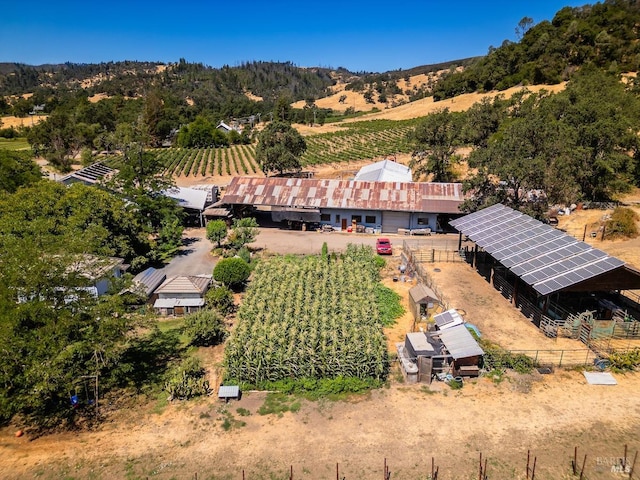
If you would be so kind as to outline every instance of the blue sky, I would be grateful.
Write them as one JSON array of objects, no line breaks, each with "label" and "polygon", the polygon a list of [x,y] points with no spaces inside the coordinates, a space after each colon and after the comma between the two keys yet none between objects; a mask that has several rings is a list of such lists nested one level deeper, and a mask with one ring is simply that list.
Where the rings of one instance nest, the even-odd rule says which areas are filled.
[{"label": "blue sky", "polygon": [[516,40],[515,27],[524,15],[533,18],[535,23],[551,19],[561,7],[585,5],[585,1],[558,0],[440,1],[427,0],[381,1],[342,0],[312,1],[250,0],[228,1],[108,1],[33,0],[26,2],[5,2],[0,19],[0,62],[18,62],[34,65],[46,63],[93,63],[126,60],[175,62],[180,58],[216,67],[255,60],[270,61],[290,61],[299,66],[344,67],[352,71],[382,72],[486,54],[489,46],[499,46],[505,39]]}]

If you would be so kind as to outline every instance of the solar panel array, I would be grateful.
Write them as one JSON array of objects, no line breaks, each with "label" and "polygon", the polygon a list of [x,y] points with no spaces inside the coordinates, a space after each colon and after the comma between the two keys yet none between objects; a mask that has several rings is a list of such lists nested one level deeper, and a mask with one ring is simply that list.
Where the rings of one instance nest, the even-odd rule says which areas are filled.
[{"label": "solar panel array", "polygon": [[558,291],[620,267],[624,262],[545,224],[501,204],[498,204],[451,221],[450,224],[473,241],[539,293],[545,295]]},{"label": "solar panel array", "polygon": [[77,171],[74,174],[75,176],[84,178],[94,182],[98,180],[108,174],[114,170],[101,163],[96,163],[85,168]]}]

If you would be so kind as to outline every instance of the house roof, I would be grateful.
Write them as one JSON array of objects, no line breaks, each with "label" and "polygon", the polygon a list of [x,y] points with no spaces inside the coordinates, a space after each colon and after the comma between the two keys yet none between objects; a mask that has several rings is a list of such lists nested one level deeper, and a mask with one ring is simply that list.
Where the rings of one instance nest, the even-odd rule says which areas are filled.
[{"label": "house roof", "polygon": [[122,258],[114,257],[102,257],[89,254],[83,254],[75,257],[74,261],[68,266],[68,273],[77,273],[94,281],[102,278],[106,275],[111,273],[116,267],[120,267],[121,270],[126,270],[129,265],[124,264],[124,260]]},{"label": "house roof", "polygon": [[638,271],[625,265],[625,262],[570,236],[563,232],[510,208],[498,204],[457,219],[449,223],[487,252],[540,294],[546,295],[563,290],[577,291],[591,289],[596,290],[603,287],[607,290],[622,289],[634,289],[640,287],[640,276]]},{"label": "house roof", "polygon": [[460,183],[393,182],[370,182],[350,180],[287,178],[274,177],[266,178],[234,177],[226,190],[221,203],[231,205],[279,206],[324,208],[418,212],[459,213],[459,206],[465,198]]},{"label": "house roof", "polygon": [[135,276],[133,280],[134,287],[137,287],[144,294],[148,297],[163,283],[166,278],[166,276],[163,271],[150,267]]},{"label": "house roof", "polygon": [[362,167],[354,177],[354,181],[379,181],[402,182],[412,182],[412,173],[410,168],[399,163],[389,160],[385,160]]},{"label": "house roof", "polygon": [[440,339],[451,356],[457,360],[457,359],[483,355],[484,353],[482,349],[478,344],[469,331],[464,325],[458,325],[438,332]]},{"label": "house roof", "polygon": [[438,297],[430,288],[423,284],[419,284],[409,289],[409,294],[415,303],[425,303],[429,301],[429,300],[438,301]]},{"label": "house roof", "polygon": [[209,194],[206,191],[197,189],[182,187],[176,187],[162,193],[165,195],[177,201],[179,206],[186,208],[202,211],[204,210],[207,203],[207,198]]},{"label": "house roof", "polygon": [[173,294],[196,294],[201,295],[205,293],[211,281],[211,275],[200,275],[198,276],[175,276],[170,278],[163,282],[161,286],[156,289],[156,293],[168,295]]},{"label": "house roof", "polygon": [[202,307],[205,303],[204,299],[200,298],[158,298],[154,303],[154,308],[164,308],[187,307]]}]

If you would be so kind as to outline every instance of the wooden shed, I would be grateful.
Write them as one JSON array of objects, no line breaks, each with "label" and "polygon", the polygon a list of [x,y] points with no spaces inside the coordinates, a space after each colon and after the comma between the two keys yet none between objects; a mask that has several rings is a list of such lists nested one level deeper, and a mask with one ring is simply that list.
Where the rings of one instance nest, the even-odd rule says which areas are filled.
[{"label": "wooden shed", "polygon": [[424,284],[418,284],[409,290],[409,305],[414,317],[414,324],[418,323],[422,321],[426,321],[437,305],[440,305],[438,298],[434,292]]}]

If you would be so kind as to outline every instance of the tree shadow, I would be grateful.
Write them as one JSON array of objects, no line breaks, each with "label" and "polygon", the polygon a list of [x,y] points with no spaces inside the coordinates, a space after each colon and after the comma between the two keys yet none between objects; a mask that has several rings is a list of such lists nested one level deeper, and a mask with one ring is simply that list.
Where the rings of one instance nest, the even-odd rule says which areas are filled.
[{"label": "tree shadow", "polygon": [[164,332],[155,327],[148,335],[141,336],[133,340],[121,357],[119,367],[111,371],[111,378],[112,386],[118,388],[132,387],[138,392],[162,383],[170,363],[180,357],[185,348],[181,345],[179,329],[172,329]]}]

